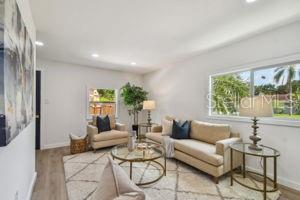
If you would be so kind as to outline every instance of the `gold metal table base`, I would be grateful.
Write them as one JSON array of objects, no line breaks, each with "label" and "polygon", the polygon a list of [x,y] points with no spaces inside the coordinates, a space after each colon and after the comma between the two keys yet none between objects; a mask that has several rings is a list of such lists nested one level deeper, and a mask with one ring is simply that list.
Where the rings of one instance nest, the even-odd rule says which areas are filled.
[{"label": "gold metal table base", "polygon": [[[237,178],[236,179],[236,175],[238,174],[234,173],[233,178],[234,181],[247,188],[260,192],[264,192],[264,190],[262,189],[257,189],[259,188],[252,187],[242,182]],[[246,176],[245,179],[247,176],[247,174],[254,174],[254,175],[259,177],[264,178],[263,175],[256,172],[254,172],[246,170],[245,173]],[[267,193],[276,192],[278,189],[277,185],[275,188],[269,189],[266,190]],[[271,182],[274,182],[274,180],[269,177],[266,178]],[[264,181],[260,181],[256,179],[254,180],[257,181],[262,182]],[[249,178],[254,179],[250,176],[247,177]],[[243,176],[242,174],[239,175]],[[240,177],[243,178],[245,177]]]},{"label": "gold metal table base", "polygon": [[[267,198],[267,193],[271,192],[275,192],[278,190],[277,177],[277,156],[271,157],[272,156],[269,157],[265,156],[264,158],[262,155],[263,163],[263,174],[246,170],[246,168],[245,159],[246,155],[250,155],[251,157],[251,154],[248,154],[241,152],[243,156],[242,157],[243,159],[242,172],[241,174],[242,178],[246,178],[246,175],[249,174],[253,174],[264,179],[261,181],[263,184],[263,189],[260,189],[252,187],[244,183],[243,183],[235,178],[235,173],[233,167],[233,151],[237,151],[231,148],[230,149],[230,155],[231,157],[230,162],[230,166],[231,172],[230,170],[231,178],[231,186],[233,186],[233,183],[234,181],[247,188],[250,189],[263,193],[263,199],[266,200]],[[274,170],[274,179],[271,179],[271,178],[267,176],[267,158],[273,158]],[[273,189],[267,189],[267,182],[268,180],[273,183]]]},{"label": "gold metal table base", "polygon": [[157,168],[160,172],[162,169],[162,174],[161,172],[159,176],[157,176],[159,177],[155,179],[150,181],[139,183],[134,183],[139,186],[146,185],[148,185],[154,183],[158,181],[164,176],[166,176],[166,159],[165,162],[165,166],[158,162],[159,161],[153,160],[151,161],[123,161],[118,164],[121,165],[124,163],[129,162],[130,164],[130,179],[132,180],[133,164],[135,162],[151,162],[149,163],[153,162],[157,164],[161,167],[161,169]]}]

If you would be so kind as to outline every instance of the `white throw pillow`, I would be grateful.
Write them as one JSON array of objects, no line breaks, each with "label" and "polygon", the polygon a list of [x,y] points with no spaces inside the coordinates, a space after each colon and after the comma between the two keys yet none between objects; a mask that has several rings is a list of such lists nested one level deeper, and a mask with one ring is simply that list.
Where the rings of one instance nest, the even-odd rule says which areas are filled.
[{"label": "white throw pillow", "polygon": [[172,133],[173,121],[169,120],[164,118],[163,120],[162,118],[162,135],[165,136],[171,136]]},{"label": "white throw pillow", "polygon": [[128,176],[122,168],[115,162],[109,156],[108,161],[106,165],[101,177],[98,188],[96,190],[91,199],[94,200],[116,200],[114,199],[123,200],[127,199],[134,200],[145,200],[145,195],[143,191],[130,180]]},{"label": "white throw pillow", "polygon": [[71,133],[69,135],[71,139],[72,137],[72,140],[78,140],[86,138],[87,134],[81,135],[83,136],[78,136]]}]

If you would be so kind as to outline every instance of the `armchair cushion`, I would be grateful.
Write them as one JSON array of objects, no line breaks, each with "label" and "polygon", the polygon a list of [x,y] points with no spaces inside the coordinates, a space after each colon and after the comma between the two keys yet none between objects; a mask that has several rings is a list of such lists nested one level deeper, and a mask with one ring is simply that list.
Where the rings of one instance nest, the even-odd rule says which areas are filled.
[{"label": "armchair cushion", "polygon": [[231,144],[239,142],[243,141],[242,140],[241,138],[236,138],[236,137],[234,138],[230,138],[222,140],[216,142],[216,152],[218,155],[222,155],[222,157],[225,153],[227,149],[228,150]]},{"label": "armchair cushion", "polygon": [[129,133],[125,131],[111,130],[110,131],[102,132],[99,134],[94,135],[92,139],[95,143],[96,142],[111,140],[123,138],[127,138],[129,134]]}]

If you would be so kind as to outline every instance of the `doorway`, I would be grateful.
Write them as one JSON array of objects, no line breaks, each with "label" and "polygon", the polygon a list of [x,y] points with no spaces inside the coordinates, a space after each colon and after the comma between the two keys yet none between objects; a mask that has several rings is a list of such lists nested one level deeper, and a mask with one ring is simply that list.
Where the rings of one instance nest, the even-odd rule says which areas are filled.
[{"label": "doorway", "polygon": [[36,150],[39,150],[40,148],[40,144],[41,136],[40,138],[41,124],[41,105],[41,71],[38,71],[37,69],[36,74],[36,116],[35,114],[36,120],[36,139],[36,147],[35,145]]}]

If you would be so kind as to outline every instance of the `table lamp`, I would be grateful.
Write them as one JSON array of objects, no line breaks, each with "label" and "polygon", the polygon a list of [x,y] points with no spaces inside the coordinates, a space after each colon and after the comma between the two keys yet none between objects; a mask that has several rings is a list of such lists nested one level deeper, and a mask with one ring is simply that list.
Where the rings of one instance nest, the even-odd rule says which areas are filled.
[{"label": "table lamp", "polygon": [[154,110],[155,108],[155,101],[151,100],[146,100],[148,101],[144,101],[143,104],[143,109],[148,111],[148,117],[147,121],[150,126],[151,122],[151,110]]},{"label": "table lamp", "polygon": [[261,117],[272,117],[273,113],[272,100],[262,95],[263,96],[248,97],[241,99],[241,102],[239,108],[239,115],[242,116],[252,117],[253,124],[252,126],[253,130],[253,134],[249,137],[253,142],[253,144],[249,146],[249,149],[259,151],[263,149],[256,144],[262,139],[257,134],[257,129],[260,127],[256,124],[259,120],[256,118]]}]

